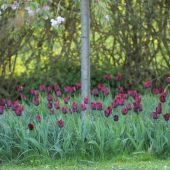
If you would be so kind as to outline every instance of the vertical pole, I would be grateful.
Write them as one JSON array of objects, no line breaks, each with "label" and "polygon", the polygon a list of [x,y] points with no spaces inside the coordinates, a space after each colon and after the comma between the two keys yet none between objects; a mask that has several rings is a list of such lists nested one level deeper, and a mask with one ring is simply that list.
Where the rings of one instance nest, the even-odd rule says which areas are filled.
[{"label": "vertical pole", "polygon": [[[90,59],[89,55],[90,47],[90,42],[89,38],[90,30],[90,19],[89,0],[81,0],[81,20],[81,95],[82,99],[85,97],[90,97]],[[86,116],[86,111],[81,111],[82,121],[84,121]]]}]

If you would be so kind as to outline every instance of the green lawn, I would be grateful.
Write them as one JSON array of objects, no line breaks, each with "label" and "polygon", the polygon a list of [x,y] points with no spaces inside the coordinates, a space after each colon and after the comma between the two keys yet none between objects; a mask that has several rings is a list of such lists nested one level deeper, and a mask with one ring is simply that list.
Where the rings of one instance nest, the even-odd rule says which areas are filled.
[{"label": "green lawn", "polygon": [[129,162],[112,162],[108,161],[110,162],[98,162],[86,164],[86,165],[79,163],[71,164],[73,163],[57,164],[46,164],[35,166],[19,165],[14,165],[10,164],[2,166],[0,170],[56,170],[80,170],[78,169],[85,170],[170,170],[170,161],[151,161]]},{"label": "green lawn", "polygon": [[170,159],[166,160],[159,160],[154,158],[140,157],[138,160],[138,157],[123,157],[123,159],[117,158],[119,159],[115,159],[108,161],[104,161],[96,162],[83,160],[75,161],[47,161],[33,160],[26,162],[28,163],[14,164],[10,163],[1,165],[0,170],[170,170]]}]

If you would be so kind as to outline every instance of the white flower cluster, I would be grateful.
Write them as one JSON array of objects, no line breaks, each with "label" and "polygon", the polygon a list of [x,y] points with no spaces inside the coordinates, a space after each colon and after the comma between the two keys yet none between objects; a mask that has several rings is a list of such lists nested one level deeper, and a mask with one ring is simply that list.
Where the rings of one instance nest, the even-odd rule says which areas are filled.
[{"label": "white flower cluster", "polygon": [[30,17],[35,15],[37,13],[29,7],[27,7],[24,9],[28,11],[27,12]]},{"label": "white flower cluster", "polygon": [[11,8],[13,10],[17,10],[19,7],[19,3],[16,1],[15,0],[13,4],[2,4],[1,6],[1,10],[4,11],[8,8]]},{"label": "white flower cluster", "polygon": [[[47,5],[44,6],[40,8],[39,6],[38,8],[34,9],[29,6],[25,7],[25,9],[27,12],[28,16],[32,17],[35,16],[35,15],[40,13],[41,15],[41,12],[45,11],[49,11],[50,9],[51,8]],[[14,1],[13,4],[2,4],[0,7],[0,16],[4,10],[5,11],[7,8],[11,8],[12,10],[16,10],[20,7],[18,2],[16,1]],[[50,22],[51,20],[51,26],[55,28],[59,28],[57,27],[65,21],[65,19],[63,17],[59,16],[55,19],[51,19]],[[46,13],[43,17],[46,21],[48,18],[48,14],[47,16]],[[54,1],[50,0],[51,3]]]},{"label": "white flower cluster", "polygon": [[7,8],[11,8],[13,10],[17,10],[19,7],[19,3],[16,1],[15,0],[13,4],[2,4],[0,7],[0,19],[1,17],[1,16],[3,13]]},{"label": "white flower cluster", "polygon": [[55,19],[51,19],[51,26],[55,28],[58,28],[59,25],[65,21],[65,19],[63,17],[59,16]]}]

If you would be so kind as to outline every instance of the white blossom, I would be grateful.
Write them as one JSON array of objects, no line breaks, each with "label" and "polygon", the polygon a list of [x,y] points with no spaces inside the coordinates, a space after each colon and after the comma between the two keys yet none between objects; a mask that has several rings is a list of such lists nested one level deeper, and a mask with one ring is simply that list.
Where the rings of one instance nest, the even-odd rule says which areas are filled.
[{"label": "white blossom", "polygon": [[31,17],[35,15],[35,11],[33,10],[29,7],[28,7],[24,9],[28,10],[27,11],[29,16]]},{"label": "white blossom", "polygon": [[64,22],[65,20],[63,17],[59,16],[55,19],[51,19],[51,26],[54,27],[58,28],[58,25]]},{"label": "white blossom", "polygon": [[109,20],[109,16],[107,15],[106,14],[105,18],[108,23]]},{"label": "white blossom", "polygon": [[19,8],[19,3],[16,1],[12,4],[11,5],[12,10],[15,10]]},{"label": "white blossom", "polygon": [[64,22],[65,20],[63,17],[59,16],[58,16],[56,20],[57,20],[58,24],[60,24]]},{"label": "white blossom", "polygon": [[57,20],[53,19],[51,19],[51,26],[54,27],[58,28],[58,24]]},{"label": "white blossom", "polygon": [[2,4],[1,7],[1,8],[4,12],[9,6],[9,4]]}]

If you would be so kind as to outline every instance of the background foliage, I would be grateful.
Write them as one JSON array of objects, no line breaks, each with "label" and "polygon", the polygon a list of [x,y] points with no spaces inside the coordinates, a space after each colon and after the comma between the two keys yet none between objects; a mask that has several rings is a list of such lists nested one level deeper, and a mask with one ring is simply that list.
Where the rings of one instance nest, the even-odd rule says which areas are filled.
[{"label": "background foliage", "polygon": [[[0,95],[10,97],[14,94],[17,83],[25,84],[36,87],[41,83],[47,84],[57,81],[63,85],[68,84],[74,84],[80,77],[80,63],[79,59],[80,53],[80,10],[79,1],[58,0],[52,1],[45,0],[41,1],[36,0],[35,2],[27,1],[20,1],[20,6],[16,11],[9,8],[0,11],[0,90]],[[114,74],[118,70],[123,72],[126,81],[132,82],[137,85],[144,80],[157,78],[161,75],[169,74],[170,62],[169,58],[170,54],[170,1],[166,0],[123,0],[113,1],[109,0],[101,1],[96,0],[91,2],[90,6],[91,14],[91,32],[90,36],[91,44],[91,68],[92,86],[98,82],[102,82],[103,74],[107,72]],[[50,19],[59,16],[65,17],[65,22],[57,30],[51,27]],[[30,17],[24,7],[29,7],[34,10],[41,9],[47,5],[51,8],[48,10],[43,10],[35,15]],[[0,5],[4,3],[13,3],[13,1],[3,1]]]}]

